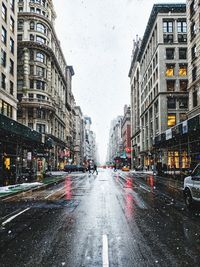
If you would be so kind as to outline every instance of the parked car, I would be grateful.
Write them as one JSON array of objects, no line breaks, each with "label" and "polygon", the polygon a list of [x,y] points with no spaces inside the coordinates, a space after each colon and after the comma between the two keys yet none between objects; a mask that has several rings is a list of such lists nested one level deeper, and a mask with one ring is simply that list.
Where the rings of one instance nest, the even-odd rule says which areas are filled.
[{"label": "parked car", "polygon": [[188,208],[192,208],[194,204],[199,202],[200,204],[200,165],[199,163],[191,173],[190,176],[186,177],[184,180],[184,191],[183,189],[185,203]]},{"label": "parked car", "polygon": [[64,167],[64,171],[67,172],[71,173],[72,172],[80,171],[85,172],[86,170],[84,169],[86,168],[80,165],[65,165]]}]

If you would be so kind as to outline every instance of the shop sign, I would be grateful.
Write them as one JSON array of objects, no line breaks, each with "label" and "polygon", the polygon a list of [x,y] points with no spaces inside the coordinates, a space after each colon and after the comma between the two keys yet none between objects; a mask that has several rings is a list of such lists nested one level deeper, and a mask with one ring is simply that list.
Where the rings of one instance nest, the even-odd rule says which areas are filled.
[{"label": "shop sign", "polygon": [[166,140],[172,139],[172,129],[168,129],[167,131],[166,129]]},{"label": "shop sign", "polygon": [[184,134],[188,133],[188,121],[186,120],[187,121],[183,121],[182,124],[182,133]]},{"label": "shop sign", "polygon": [[30,161],[32,160],[32,152],[28,152],[27,155],[27,160]]}]

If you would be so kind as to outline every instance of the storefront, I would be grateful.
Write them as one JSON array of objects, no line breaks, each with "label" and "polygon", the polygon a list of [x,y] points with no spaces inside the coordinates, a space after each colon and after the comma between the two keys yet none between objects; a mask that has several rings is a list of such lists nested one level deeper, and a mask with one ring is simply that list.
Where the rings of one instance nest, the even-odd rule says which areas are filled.
[{"label": "storefront", "polygon": [[176,169],[181,170],[186,170],[190,168],[194,168],[200,160],[200,118],[198,114],[192,118],[182,122],[179,124],[167,130],[161,135],[157,136],[154,140],[154,148],[157,154],[162,154],[161,161],[163,165],[167,165],[168,170]]},{"label": "storefront", "polygon": [[42,138],[41,134],[1,114],[0,115],[0,185],[14,184],[19,180],[22,175],[28,175],[28,170],[30,173],[30,178],[35,179],[37,174],[36,166],[37,164],[37,156],[34,155],[37,150],[43,148]]}]

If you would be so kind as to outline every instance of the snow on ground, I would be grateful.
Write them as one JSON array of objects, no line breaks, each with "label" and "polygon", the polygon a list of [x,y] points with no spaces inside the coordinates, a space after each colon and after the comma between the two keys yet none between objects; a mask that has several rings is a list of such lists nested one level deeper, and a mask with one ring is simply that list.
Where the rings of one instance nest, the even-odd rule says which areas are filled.
[{"label": "snow on ground", "polygon": [[29,188],[32,188],[43,185],[43,183],[38,182],[34,182],[32,183],[24,183],[16,185],[13,185],[0,187],[0,193],[8,193],[13,191],[14,190],[21,190]]}]

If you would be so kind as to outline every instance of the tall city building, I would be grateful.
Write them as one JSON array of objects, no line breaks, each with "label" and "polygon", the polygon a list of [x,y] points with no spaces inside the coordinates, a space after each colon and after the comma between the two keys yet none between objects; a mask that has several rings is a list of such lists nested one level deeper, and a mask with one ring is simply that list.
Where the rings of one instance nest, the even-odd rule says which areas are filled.
[{"label": "tall city building", "polygon": [[51,151],[50,164],[55,168],[60,168],[64,164],[66,159],[65,154],[65,149],[70,150],[73,146],[73,140],[74,134],[72,130],[74,126],[74,122],[72,118],[74,111],[72,107],[74,100],[71,90],[71,79],[74,74],[72,66],[68,66],[64,56],[58,39],[54,27],[56,16],[52,0],[18,0],[18,23],[17,27],[18,33],[18,55],[17,80],[18,100],[19,100],[17,117],[20,122],[37,131],[44,134],[45,138],[51,138],[53,146]]},{"label": "tall city building", "polygon": [[1,18],[0,23],[1,35],[0,50],[1,54],[0,77],[1,84],[0,89],[0,113],[15,120],[17,115],[17,88],[16,84],[17,78],[16,74],[17,64],[17,5],[15,0],[6,1],[8,0],[0,0],[1,12]]},{"label": "tall city building", "polygon": [[174,152],[167,149],[160,154],[154,151],[154,139],[159,136],[168,129],[180,122],[186,120],[186,114],[188,110],[187,75],[188,68],[187,63],[187,33],[186,8],[186,4],[155,4],[153,8],[144,34],[136,61],[138,61],[140,66],[139,76],[140,96],[140,149],[141,165],[148,166],[152,165],[154,161],[160,161],[166,164],[171,164],[174,156]]},{"label": "tall city building", "polygon": [[134,39],[133,46],[133,48],[131,62],[131,66],[129,72],[130,83],[131,89],[131,96],[130,94],[131,100],[131,131],[131,159],[132,167],[135,168],[136,166],[140,166],[140,135],[141,131],[140,124],[140,65],[138,61],[138,55],[140,50],[141,40],[141,39],[137,37],[135,41]]},{"label": "tall city building", "polygon": [[188,116],[189,118],[200,113],[200,59],[199,55],[200,49],[200,22],[199,18],[200,14],[200,1],[198,0],[188,0],[187,3],[187,12],[188,34],[188,70],[189,77],[188,75],[189,81],[188,87],[189,95],[189,109]]}]

